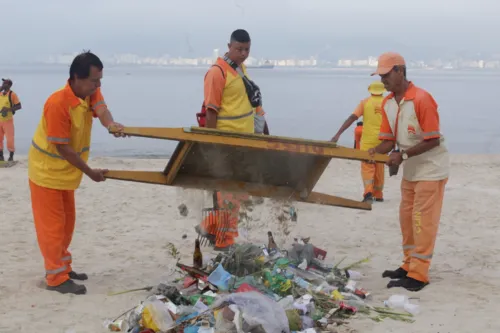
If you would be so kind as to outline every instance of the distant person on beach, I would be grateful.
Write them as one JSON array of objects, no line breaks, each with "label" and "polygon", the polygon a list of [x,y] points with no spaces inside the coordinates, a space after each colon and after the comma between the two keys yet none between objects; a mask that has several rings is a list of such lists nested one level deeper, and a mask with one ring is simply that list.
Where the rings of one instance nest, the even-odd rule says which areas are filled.
[{"label": "distant person on beach", "polygon": [[[244,62],[249,56],[251,44],[251,40],[247,31],[238,29],[231,34],[227,52],[223,57],[219,57],[207,73],[204,80],[204,105],[206,109],[206,127],[236,132],[253,134],[255,133],[270,134],[264,116],[260,90],[248,76]],[[226,250],[234,244],[234,240],[238,235],[239,210],[241,201],[249,199],[248,195],[231,193],[222,191],[214,191],[214,207],[230,211],[229,228],[221,223],[214,225],[209,222],[213,220],[210,216],[203,221],[196,230],[204,235],[210,235],[214,240],[216,235],[222,234],[226,237],[217,237],[215,250]]]},{"label": "distant person on beach", "polygon": [[[83,273],[76,273],[72,268],[72,256],[68,249],[71,242],[75,225],[75,195],[74,191],[78,188],[84,174],[97,183],[105,180],[104,175],[108,170],[94,169],[87,164],[89,153],[93,118],[98,118],[103,126],[108,129],[112,127],[122,131],[124,126],[115,122],[106,104],[100,89],[103,72],[103,64],[97,56],[89,52],[84,52],[76,57],[70,66],[69,77],[65,87],[53,93],[46,101],[40,122],[35,132],[29,152],[28,169],[33,214],[39,247],[44,258],[47,289],[61,293],[86,294],[85,285],[76,284],[72,280],[85,280],[89,277]],[[123,136],[121,132],[114,135]]]},{"label": "distant person on beach", "polygon": [[[381,110],[381,105],[383,100],[384,86],[381,81],[374,81],[369,85],[368,89],[370,96],[362,100],[358,105],[355,110],[345,121],[331,141],[337,142],[345,130],[347,130],[358,118],[363,117],[361,136],[360,141],[360,146],[355,148],[366,151],[377,146],[381,142],[378,137],[382,119]],[[365,162],[361,162],[361,172],[364,188],[363,201],[372,203],[373,200],[381,202],[383,201],[384,174],[385,170],[383,164],[379,163]],[[359,134],[359,125],[355,130]]]},{"label": "distant person on beach", "polygon": [[16,93],[11,90],[13,83],[11,79],[2,79],[2,85],[0,89],[0,161],[5,161],[4,152],[4,137],[6,137],[7,147],[9,154],[8,161],[14,161],[15,145],[15,138],[14,121],[13,117],[17,111],[22,109],[20,101]]},{"label": "distant person on beach", "polygon": [[400,220],[404,257],[403,266],[393,271],[385,271],[382,276],[392,279],[386,287],[402,287],[410,291],[419,291],[429,283],[429,271],[439,225],[445,189],[449,174],[449,155],[444,143],[444,138],[440,132],[438,106],[431,94],[407,80],[405,59],[397,53],[388,52],[379,56],[377,71],[371,75],[379,74],[386,89],[391,92],[384,100],[382,107],[382,121],[379,138],[383,142],[368,151],[372,156],[376,153],[386,154],[390,152],[390,158],[387,164],[391,167],[403,165],[403,174],[401,186]]},{"label": "distant person on beach", "polygon": [[356,126],[354,132],[354,138],[355,136],[354,145],[354,149],[360,149],[360,146],[363,128],[363,123],[364,122],[360,121],[356,123]]}]

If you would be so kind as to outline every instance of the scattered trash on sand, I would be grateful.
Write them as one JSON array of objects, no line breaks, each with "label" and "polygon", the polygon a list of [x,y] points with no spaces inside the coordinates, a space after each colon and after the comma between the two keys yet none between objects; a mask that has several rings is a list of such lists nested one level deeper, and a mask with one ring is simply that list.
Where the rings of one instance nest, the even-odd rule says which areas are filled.
[{"label": "scattered trash on sand", "polygon": [[[178,278],[168,283],[116,293],[112,295],[141,290],[150,290],[150,295],[141,303],[114,319],[105,321],[104,325],[109,331],[140,333],[176,332],[195,333],[280,333],[351,332],[347,322],[357,316],[366,316],[378,322],[387,318],[413,323],[413,316],[419,312],[419,307],[404,296],[394,295],[381,306],[371,305],[371,294],[362,287],[363,275],[355,270],[369,260],[369,257],[341,268],[342,259],[335,264],[328,264],[325,259],[328,252],[314,246],[309,237],[297,236],[288,251],[279,248],[272,233],[268,231],[266,245],[246,243],[233,245],[229,251],[219,253],[213,258],[209,253],[201,254],[200,245],[196,242],[192,265],[186,265],[177,260]],[[173,257],[179,258],[179,253],[170,242],[167,246]]]}]

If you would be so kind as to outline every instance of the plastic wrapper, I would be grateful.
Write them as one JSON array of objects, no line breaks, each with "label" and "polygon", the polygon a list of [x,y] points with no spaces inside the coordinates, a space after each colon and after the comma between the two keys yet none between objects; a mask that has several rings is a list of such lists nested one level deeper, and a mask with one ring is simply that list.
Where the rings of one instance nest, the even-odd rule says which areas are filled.
[{"label": "plastic wrapper", "polygon": [[251,327],[253,327],[261,325],[266,333],[290,333],[289,325],[285,310],[270,298],[257,292],[246,292],[244,293],[240,293],[230,294],[216,301],[213,305],[214,308],[218,307],[225,303],[227,303],[236,305],[241,313],[243,320]]},{"label": "plastic wrapper", "polygon": [[224,268],[220,264],[210,275],[208,278],[208,281],[219,288],[219,290],[227,291],[229,288],[229,286],[228,282],[231,277],[231,274],[224,270]]},{"label": "plastic wrapper", "polygon": [[292,309],[290,310],[286,310],[286,314],[289,322],[289,327],[292,332],[294,331],[298,331],[302,330],[302,322],[301,317],[297,311]]}]

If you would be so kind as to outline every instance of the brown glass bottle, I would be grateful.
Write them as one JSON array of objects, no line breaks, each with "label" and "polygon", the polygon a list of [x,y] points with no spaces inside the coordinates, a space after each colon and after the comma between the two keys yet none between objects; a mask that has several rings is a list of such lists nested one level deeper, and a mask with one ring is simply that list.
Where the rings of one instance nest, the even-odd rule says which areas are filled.
[{"label": "brown glass bottle", "polygon": [[275,242],[271,231],[268,231],[268,244],[267,248],[269,252],[269,253],[274,252],[277,250],[277,244]]},{"label": "brown glass bottle", "polygon": [[195,242],[195,249],[193,255],[193,266],[196,268],[201,269],[203,265],[203,259],[200,247],[200,243],[199,239],[196,239]]}]

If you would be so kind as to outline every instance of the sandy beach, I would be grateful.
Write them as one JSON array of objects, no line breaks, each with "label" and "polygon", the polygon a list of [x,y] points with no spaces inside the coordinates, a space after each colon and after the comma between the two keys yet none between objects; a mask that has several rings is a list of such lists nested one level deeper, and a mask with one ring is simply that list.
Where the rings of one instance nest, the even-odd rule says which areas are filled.
[{"label": "sandy beach", "polygon": [[[21,332],[107,332],[102,324],[105,319],[115,317],[142,301],[147,295],[146,291],[107,297],[108,292],[153,285],[172,277],[174,260],[169,256],[166,246],[170,241],[181,251],[185,264],[191,262],[195,234],[194,227],[200,220],[202,208],[210,206],[209,196],[202,191],[187,191],[177,188],[108,180],[103,183],[94,183],[86,178],[77,192],[77,225],[71,248],[75,271],[88,273],[90,278],[87,282],[88,294],[84,296],[69,296],[43,290],[44,265],[37,245],[31,210],[26,158],[22,156],[15,167],[0,169],[0,197],[2,212],[0,219],[0,333]],[[500,310],[500,291],[498,202],[500,196],[499,155],[453,155],[451,174],[446,190],[443,214],[431,271],[431,284],[419,293],[411,293],[398,289],[386,289],[387,280],[381,278],[381,271],[398,267],[402,256],[398,216],[400,175],[386,180],[385,202],[374,204],[372,212],[297,203],[298,221],[282,224],[277,223],[276,214],[280,204],[267,199],[251,213],[252,221],[240,225],[240,241],[267,242],[262,230],[272,230],[279,245],[290,244],[294,235],[310,236],[313,244],[328,251],[327,261],[334,262],[347,255],[346,263],[354,262],[371,254],[373,259],[358,270],[367,276],[361,284],[373,294],[372,304],[379,305],[392,294],[405,294],[420,298],[421,312],[412,325],[387,319],[379,324],[361,316],[351,320],[350,326],[360,332],[440,332],[500,332],[500,322],[496,317]],[[332,160],[315,189],[320,192],[359,199],[362,191],[359,162]],[[91,166],[112,169],[161,170],[166,160],[95,158],[90,161]],[[180,216],[177,206],[184,202],[190,211],[187,217]],[[208,248],[203,248],[204,254],[209,255]],[[291,233],[285,237],[285,228]]]}]

